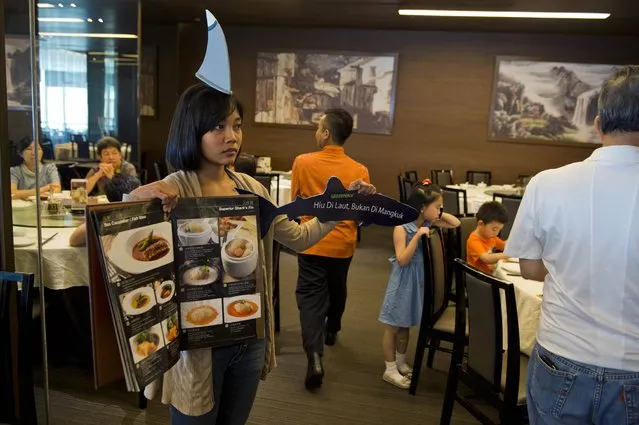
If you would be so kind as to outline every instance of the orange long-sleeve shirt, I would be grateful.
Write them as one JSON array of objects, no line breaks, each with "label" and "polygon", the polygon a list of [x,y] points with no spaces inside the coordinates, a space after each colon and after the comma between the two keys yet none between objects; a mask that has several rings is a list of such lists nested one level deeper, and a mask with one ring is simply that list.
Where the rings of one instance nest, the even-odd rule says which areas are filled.
[{"label": "orange long-sleeve shirt", "polygon": [[[348,187],[353,180],[361,179],[370,184],[370,179],[368,169],[345,154],[343,147],[328,145],[318,152],[300,155],[294,161],[292,170],[291,193],[292,200],[298,195],[304,198],[323,193],[330,177],[334,176],[338,177],[344,186]],[[354,221],[342,221],[327,235],[317,244],[302,253],[306,254],[335,258],[347,258],[353,256],[356,247],[357,225]],[[311,219],[311,217],[302,217],[302,223]]]}]

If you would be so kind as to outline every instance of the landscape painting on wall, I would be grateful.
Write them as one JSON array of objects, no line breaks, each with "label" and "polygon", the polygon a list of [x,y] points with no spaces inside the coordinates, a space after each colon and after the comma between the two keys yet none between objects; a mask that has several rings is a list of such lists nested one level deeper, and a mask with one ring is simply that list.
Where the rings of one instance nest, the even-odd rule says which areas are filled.
[{"label": "landscape painting on wall", "polygon": [[284,53],[258,53],[257,67],[255,123],[301,126],[315,126],[327,108],[344,108],[354,116],[354,132],[381,134],[392,134],[393,115],[397,69],[397,55],[391,54],[383,55],[331,54],[288,52]]},{"label": "landscape painting on wall", "polygon": [[28,37],[11,36],[7,36],[5,40],[6,85],[7,91],[7,105],[9,110],[31,110],[31,58],[30,41]]},{"label": "landscape painting on wall", "polygon": [[594,129],[594,120],[597,114],[597,103],[601,84],[618,69],[618,65],[548,62],[520,59],[498,58],[490,115],[490,138],[500,140],[564,142],[573,142],[579,144],[601,144]]}]

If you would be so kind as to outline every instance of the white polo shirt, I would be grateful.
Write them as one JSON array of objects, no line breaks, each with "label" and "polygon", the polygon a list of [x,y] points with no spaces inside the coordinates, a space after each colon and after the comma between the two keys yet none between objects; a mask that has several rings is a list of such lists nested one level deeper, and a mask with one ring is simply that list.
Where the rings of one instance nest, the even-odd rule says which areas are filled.
[{"label": "white polo shirt", "polygon": [[569,359],[597,366],[639,372],[639,148],[630,146],[611,146],[598,149],[585,161],[542,172],[533,178],[528,185],[504,251],[507,255],[525,259],[542,259],[549,273],[545,278],[540,322],[537,334],[537,342],[552,352]]}]

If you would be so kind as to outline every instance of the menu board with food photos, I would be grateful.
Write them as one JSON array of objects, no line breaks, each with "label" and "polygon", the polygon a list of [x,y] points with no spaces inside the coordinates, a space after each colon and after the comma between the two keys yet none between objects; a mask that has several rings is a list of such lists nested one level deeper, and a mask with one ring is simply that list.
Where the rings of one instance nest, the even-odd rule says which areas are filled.
[{"label": "menu board with food photos", "polygon": [[258,201],[255,196],[207,198],[182,198],[170,214],[166,214],[158,202],[115,203],[91,210],[91,219],[97,236],[100,261],[128,389],[138,391],[177,363],[181,350],[226,346],[265,337],[264,306],[260,239]]}]

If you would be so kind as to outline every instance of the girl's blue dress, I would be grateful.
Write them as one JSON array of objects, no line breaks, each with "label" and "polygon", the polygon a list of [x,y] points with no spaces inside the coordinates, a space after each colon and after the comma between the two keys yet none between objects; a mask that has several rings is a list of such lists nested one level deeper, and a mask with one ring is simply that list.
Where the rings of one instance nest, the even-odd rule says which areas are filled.
[{"label": "girl's blue dress", "polygon": [[[380,322],[396,327],[409,328],[420,324],[422,312],[424,289],[424,271],[422,242],[421,237],[410,263],[404,267],[400,266],[395,256],[390,258],[392,268],[379,318]],[[410,242],[418,230],[415,222],[403,225],[406,232],[406,245]],[[423,225],[430,227],[427,222]]]}]

